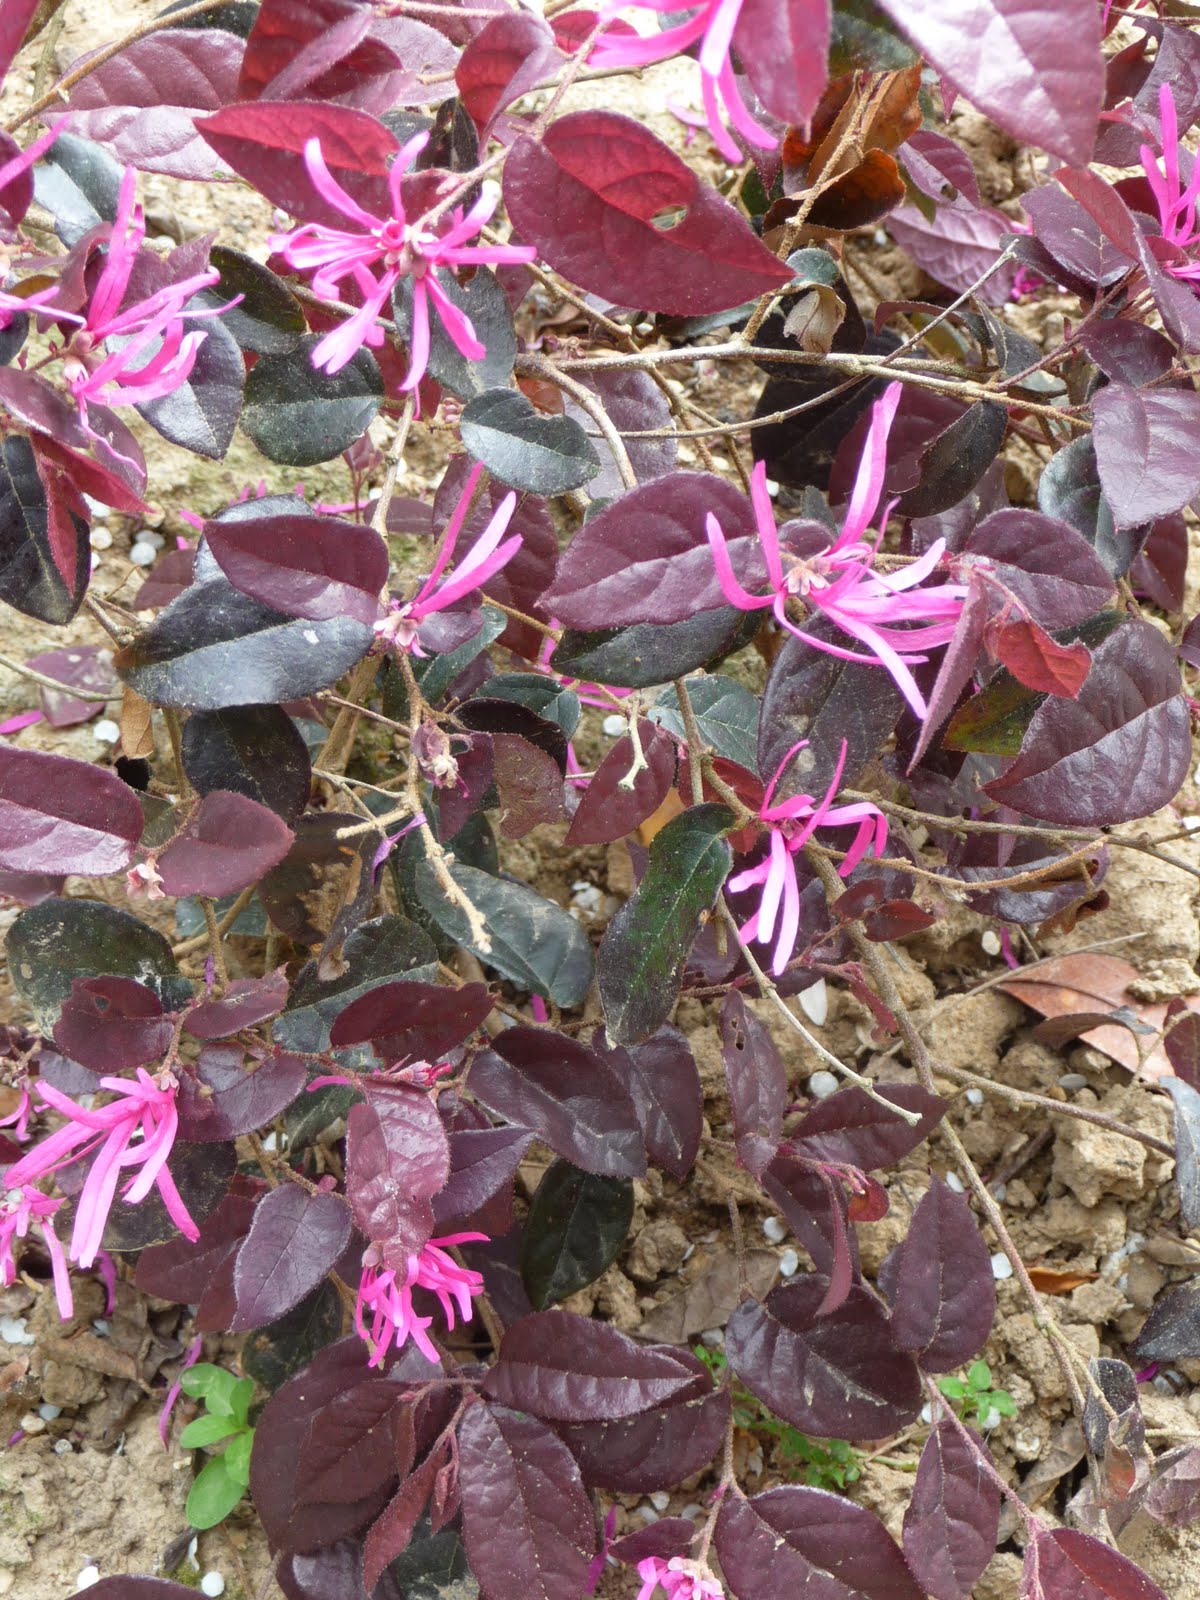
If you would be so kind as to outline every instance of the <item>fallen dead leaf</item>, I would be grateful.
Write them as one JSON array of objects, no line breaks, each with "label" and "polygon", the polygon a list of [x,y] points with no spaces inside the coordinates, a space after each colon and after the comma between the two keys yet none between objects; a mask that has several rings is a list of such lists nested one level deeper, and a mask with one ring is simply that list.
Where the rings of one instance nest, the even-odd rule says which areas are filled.
[{"label": "fallen dead leaf", "polygon": [[[637,1330],[637,1336],[660,1342],[683,1343],[706,1330],[723,1327],[743,1296],[738,1280],[737,1258],[733,1250],[722,1250],[692,1282],[648,1313]],[[770,1290],[780,1269],[775,1252],[762,1249],[751,1249],[745,1252],[746,1271],[749,1292],[760,1298]]]},{"label": "fallen dead leaf", "polygon": [[1099,1274],[1094,1271],[1074,1271],[1049,1268],[1031,1267],[1029,1271],[1030,1281],[1039,1292],[1050,1294],[1065,1294],[1083,1285],[1098,1280]]}]

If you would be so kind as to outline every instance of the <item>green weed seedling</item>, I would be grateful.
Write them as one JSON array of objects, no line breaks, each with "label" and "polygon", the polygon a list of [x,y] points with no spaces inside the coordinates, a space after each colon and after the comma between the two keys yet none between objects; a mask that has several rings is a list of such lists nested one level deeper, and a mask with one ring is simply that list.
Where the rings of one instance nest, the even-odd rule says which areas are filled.
[{"label": "green weed seedling", "polygon": [[992,1389],[992,1374],[987,1362],[980,1360],[970,1364],[965,1380],[953,1377],[939,1379],[939,1389],[944,1396],[951,1401],[960,1419],[966,1422],[975,1421],[984,1433],[998,1426],[1002,1418],[1016,1415],[1017,1406],[1012,1397],[1005,1389]]},{"label": "green weed seedling", "polygon": [[206,1412],[189,1423],[181,1434],[179,1443],[186,1449],[211,1448],[225,1441],[225,1449],[206,1463],[194,1479],[184,1511],[191,1526],[201,1531],[217,1525],[233,1510],[248,1489],[251,1452],[255,1431],[247,1417],[255,1386],[250,1378],[237,1379],[231,1372],[211,1364],[199,1364],[184,1372],[180,1384],[185,1393],[202,1401]]}]

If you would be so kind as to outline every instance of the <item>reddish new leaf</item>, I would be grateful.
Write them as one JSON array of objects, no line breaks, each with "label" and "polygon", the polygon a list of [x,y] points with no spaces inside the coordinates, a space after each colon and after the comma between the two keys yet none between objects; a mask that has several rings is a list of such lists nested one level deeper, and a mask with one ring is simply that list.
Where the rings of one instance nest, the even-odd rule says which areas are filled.
[{"label": "reddish new leaf", "polygon": [[95,141],[140,170],[185,179],[210,179],[218,165],[193,120],[200,114],[214,112],[235,98],[242,45],[237,37],[219,28],[197,29],[166,29],[133,41],[79,80],[67,101],[72,133]]},{"label": "reddish new leaf", "polygon": [[497,1361],[484,1378],[483,1392],[492,1400],[555,1422],[597,1422],[628,1416],[669,1401],[695,1385],[697,1372],[670,1347],[640,1345],[609,1324],[558,1309],[524,1317],[505,1333]]},{"label": "reddish new leaf", "polygon": [[0,867],[17,873],[46,873],[103,876],[127,867],[143,828],[142,812],[135,793],[111,772],[84,761],[22,749],[0,741]]},{"label": "reddish new leaf", "polygon": [[1118,526],[1128,526],[1180,510],[1200,492],[1200,454],[1195,446],[1200,433],[1200,394],[1190,389],[1142,389],[1112,382],[1098,391],[1093,400],[1093,437],[1101,485]]},{"label": "reddish new leaf", "polygon": [[1070,1528],[1040,1529],[1027,1547],[1022,1577],[1021,1600],[1169,1600],[1163,1590],[1127,1557],[1086,1533]]},{"label": "reddish new leaf", "polygon": [[658,809],[675,779],[676,743],[660,726],[642,719],[637,725],[643,765],[636,764],[632,739],[628,735],[620,739],[602,760],[584,793],[565,840],[568,849],[623,839]]},{"label": "reddish new leaf", "polygon": [[363,1543],[363,1578],[368,1592],[374,1590],[385,1568],[408,1547],[417,1524],[428,1503],[436,1474],[444,1456],[444,1450],[440,1450],[426,1458],[417,1469],[404,1478],[394,1496],[378,1519],[372,1525]]},{"label": "reddish new leaf", "polygon": [[156,861],[164,892],[172,896],[202,895],[215,897],[235,893],[257,881],[287,855],[296,837],[275,812],[241,794],[224,790],[213,790],[204,795],[194,813]]},{"label": "reddish new leaf", "polygon": [[1175,1075],[1188,1083],[1195,1089],[1200,1090],[1200,1016],[1193,1012],[1186,1012],[1174,1020],[1164,1037],[1163,1046]]},{"label": "reddish new leaf", "polygon": [[484,984],[469,984],[458,990],[433,984],[399,981],[379,986],[357,997],[338,1016],[330,1029],[330,1044],[336,1049],[371,1042],[377,1055],[388,1064],[416,1059],[434,1062],[470,1036],[492,1011],[492,1000]]},{"label": "reddish new leaf", "polygon": [[788,1096],[787,1077],[782,1058],[768,1030],[747,1007],[739,991],[731,989],[722,1006],[720,1016],[722,1053],[738,1158],[756,1178],[769,1165],[779,1145]]},{"label": "reddish new leaf", "polygon": [[1147,594],[1154,604],[1169,612],[1181,611],[1184,603],[1189,544],[1186,523],[1181,512],[1156,519],[1142,548],[1133,560],[1129,573],[1130,584],[1137,592]]},{"label": "reddish new leaf", "polygon": [[308,1074],[304,1058],[277,1052],[246,1068],[241,1044],[211,1044],[202,1049],[196,1064],[196,1076],[182,1078],[178,1104],[181,1136],[191,1141],[202,1143],[234,1139],[268,1124],[302,1094]]},{"label": "reddish new leaf", "polygon": [[[889,214],[887,228],[897,244],[930,276],[958,293],[972,290],[985,272],[994,267],[1000,251],[1000,240],[1012,231],[1012,220],[1000,211],[988,208],[974,209],[938,208],[930,221],[916,205],[906,205]],[[977,291],[986,304],[1001,306],[1010,298],[1017,270],[1017,262],[1011,261],[992,273]]]},{"label": "reddish new leaf", "polygon": [[977,1356],[990,1334],[995,1308],[995,1286],[988,1250],[965,1198],[934,1177],[926,1194],[916,1208],[908,1232],[896,1248],[893,1275],[891,1332],[898,1346],[917,1355],[924,1370],[937,1373],[953,1370]]},{"label": "reddish new leaf", "polygon": [[96,1072],[112,1073],[144,1064],[162,1055],[171,1041],[173,1025],[164,1015],[160,999],[149,989],[132,978],[109,976],[94,978],[76,978],[53,1031],[55,1040],[67,1056]]},{"label": "reddish new leaf", "polygon": [[784,1595],[809,1596],[814,1600],[919,1600],[923,1592],[908,1569],[898,1547],[874,1513],[830,1491],[787,1485],[747,1499],[738,1493],[725,1496],[716,1526],[716,1546],[723,1572],[737,1600],[777,1600]]},{"label": "reddish new leaf", "polygon": [[1104,90],[1104,63],[1100,48],[1100,12],[1092,0],[1055,0],[1055,4],[1030,6],[1025,0],[883,0],[884,9],[953,86],[1007,132],[1068,161],[1085,162],[1091,157]]},{"label": "reddish new leaf", "polygon": [[561,61],[550,29],[540,17],[525,11],[502,13],[486,23],[465,48],[455,72],[455,80],[463,106],[479,130],[481,147],[486,144],[488,132],[499,113],[553,72],[555,63]]},{"label": "reddish new leaf", "polygon": [[352,1229],[349,1211],[342,1197],[328,1193],[309,1193],[297,1185],[285,1184],[267,1193],[257,1206],[250,1230],[238,1253],[233,1281],[237,1309],[229,1331],[242,1332],[273,1322],[300,1303],[332,1269],[350,1241]]},{"label": "reddish new leaf", "polygon": [[369,527],[332,517],[297,515],[235,521],[210,521],[204,526],[207,545],[234,587],[289,616],[320,620],[347,615],[370,625],[382,614],[380,592],[388,578],[388,552],[382,538]]},{"label": "reddish new leaf", "polygon": [[1019,620],[987,629],[986,636],[992,654],[1021,683],[1028,688],[1061,696],[1076,697],[1087,678],[1091,663],[1091,656],[1086,646],[1079,640],[1068,646],[1060,645],[1036,621]]},{"label": "reddish new leaf", "polygon": [[220,999],[203,1001],[188,1013],[185,1022],[186,1031],[203,1040],[223,1038],[273,1017],[283,1009],[288,997],[289,987],[285,970],[281,968],[261,978],[237,979],[226,987]]},{"label": "reddish new leaf", "polygon": [[643,125],[628,117],[599,109],[572,113],[554,120],[541,142],[523,136],[514,144],[504,170],[504,197],[516,234],[537,246],[540,257],[566,278],[618,304],[683,315],[698,315],[730,308],[788,282],[791,271],[765,248],[742,217]]},{"label": "reddish new leaf", "polygon": [[1130,621],[1118,628],[1094,650],[1092,669],[1076,699],[1049,697],[1033,714],[1018,756],[999,777],[983,787],[992,798],[1040,820],[1067,826],[1105,826],[1147,816],[1174,798],[1187,773],[1190,757],[1190,725],[1174,654],[1161,635],[1147,623]]},{"label": "reddish new leaf", "polygon": [[500,830],[505,838],[522,838],[539,824],[561,821],[563,806],[563,778],[558,764],[552,755],[518,733],[496,732],[491,736],[494,780],[500,797]]},{"label": "reddish new leaf", "polygon": [[433,1231],[432,1197],[444,1186],[449,1172],[449,1150],[444,1126],[428,1093],[403,1087],[374,1093],[366,1103],[353,1106],[347,1124],[347,1192],[355,1219],[368,1239],[384,1244],[385,1265],[404,1270],[409,1255],[422,1249]]},{"label": "reddish new leaf", "polygon": [[885,1437],[910,1423],[920,1411],[922,1392],[918,1369],[911,1356],[897,1348],[889,1329],[887,1315],[878,1299],[862,1285],[853,1285],[840,1307],[822,1316],[829,1280],[815,1272],[794,1283],[773,1290],[764,1302],[742,1301],[725,1330],[727,1357],[738,1378],[777,1415],[807,1433],[829,1438],[874,1439]]},{"label": "reddish new leaf", "polygon": [[476,1404],[468,1409],[458,1433],[464,1538],[471,1569],[485,1592],[497,1596],[523,1597],[527,1600],[575,1600],[586,1591],[589,1568],[595,1547],[594,1514],[576,1465],[565,1446],[543,1422],[499,1406]]},{"label": "reddish new leaf", "polygon": [[954,1423],[944,1418],[936,1423],[922,1450],[910,1503],[904,1515],[903,1549],[909,1565],[932,1600],[967,1600],[976,1582],[994,1554],[999,1521],[1000,1491],[983,1467],[978,1453],[987,1449],[980,1441],[973,1450]]}]

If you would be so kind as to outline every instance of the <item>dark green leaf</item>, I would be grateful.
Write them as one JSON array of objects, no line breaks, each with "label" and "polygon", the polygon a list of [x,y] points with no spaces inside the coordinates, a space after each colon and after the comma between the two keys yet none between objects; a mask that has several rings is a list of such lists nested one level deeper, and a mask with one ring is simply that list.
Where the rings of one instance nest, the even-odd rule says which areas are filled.
[{"label": "dark green leaf", "polygon": [[561,1158],[554,1161],[541,1180],[533,1200],[522,1238],[521,1267],[523,1280],[533,1306],[539,1311],[557,1303],[599,1278],[616,1259],[628,1235],[634,1204],[632,1180],[588,1174]]},{"label": "dark green leaf", "polygon": [[182,751],[185,773],[199,795],[214,789],[234,791],[268,807],[291,825],[295,823],[307,805],[312,771],[307,746],[294,721],[277,705],[255,705],[191,714],[183,728]]},{"label": "dark green leaf", "polygon": [[912,65],[916,58],[912,50],[874,0],[834,0],[829,65],[830,76],[835,77],[858,70],[875,72],[898,71]]},{"label": "dark green leaf", "polygon": [[[489,390],[503,389],[511,378],[516,352],[516,336],[508,298],[491,269],[480,267],[469,284],[462,284],[448,268],[436,271],[437,280],[448,299],[470,319],[477,339],[484,345],[487,354],[478,362],[463,356],[451,340],[439,318],[431,318],[428,373],[459,400],[467,401]],[[407,340],[412,334],[412,277],[407,275],[401,279],[392,297],[396,328]]]},{"label": "dark green leaf", "polygon": [[728,606],[700,613],[679,622],[661,625],[644,623],[617,629],[586,632],[572,629],[565,630],[550,662],[554,670],[590,681],[628,688],[645,688],[711,665],[751,641],[762,621],[758,613],[742,613]]},{"label": "dark green leaf", "polygon": [[[240,937],[265,938],[267,931],[267,918],[256,895],[238,915],[229,932]],[[176,929],[180,938],[188,938],[205,929],[207,924],[199,899],[186,897],[176,902]],[[216,899],[212,904],[219,922],[230,909],[238,896],[230,895]]]},{"label": "dark green leaf", "polygon": [[406,1550],[391,1563],[387,1571],[407,1600],[478,1600],[479,1586],[469,1567],[465,1550],[458,1532],[446,1527],[433,1536],[429,1533],[427,1521],[423,1521]]},{"label": "dark green leaf", "polygon": [[634,1044],[668,1021],[677,997],[682,972],[704,914],[711,909],[732,863],[732,852],[724,835],[735,819],[724,805],[695,805],[666,825],[654,838],[645,875],[634,895],[612,920],[602,942],[598,959],[600,991],[609,1040],[617,1044]]},{"label": "dark green leaf", "polygon": [[76,614],[86,592],[90,571],[87,524],[60,503],[52,508],[37,469],[34,454],[27,437],[13,433],[0,444],[0,598],[24,614],[55,625],[65,624]]},{"label": "dark green leaf", "polygon": [[588,938],[576,919],[523,884],[495,877],[456,861],[448,868],[454,881],[482,915],[491,943],[490,951],[473,940],[465,912],[448,900],[429,861],[421,861],[416,869],[416,888],[423,906],[447,936],[523,988],[540,994],[567,1010],[581,1003],[590,985],[594,966]]},{"label": "dark green leaf", "polygon": [[166,439],[193,453],[214,460],[223,460],[235,431],[242,405],[244,363],[238,344],[220,320],[207,318],[203,325],[205,337],[196,354],[195,363],[187,379],[170,393],[137,405],[134,409]]},{"label": "dark green leaf", "polygon": [[336,458],[362,435],[377,413],[385,391],[377,363],[367,348],[360,349],[346,366],[331,376],[313,367],[310,355],[320,339],[308,334],[292,350],[260,358],[247,378],[241,426],[269,460],[290,466],[305,467]]},{"label": "dark green leaf", "polygon": [[338,1338],[341,1328],[341,1302],[332,1282],[326,1280],[297,1306],[283,1317],[250,1333],[242,1349],[241,1364],[246,1374],[272,1393],[295,1373],[308,1365],[318,1350]]},{"label": "dark green leaf", "polygon": [[[727,758],[752,773],[756,772],[759,707],[758,699],[734,680],[717,674],[688,680],[687,689],[699,729],[705,741],[717,755]],[[666,689],[646,715],[652,720],[659,722],[683,742],[686,737],[675,688]]]},{"label": "dark green leaf", "polygon": [[461,432],[464,445],[498,479],[512,488],[547,496],[561,494],[580,487],[600,471],[600,459],[580,425],[566,416],[542,416],[521,392],[496,387],[472,399],[462,411]]},{"label": "dark green leaf", "polygon": [[241,302],[222,313],[221,323],[242,349],[264,355],[280,354],[293,349],[305,333],[307,326],[301,306],[280,279],[253,258],[227,246],[214,245],[210,251],[209,265],[220,273],[220,281],[197,298],[210,307],[222,307],[240,294]]},{"label": "dark green leaf", "polygon": [[345,968],[341,975],[323,981],[316,961],[305,964],[293,984],[287,1009],[275,1020],[272,1031],[275,1041],[290,1050],[313,1054],[329,1049],[329,1029],[334,1019],[353,1001],[373,988],[404,978],[428,983],[436,980],[437,958],[433,944],[422,930],[405,917],[393,915],[362,923],[347,939],[342,951]]},{"label": "dark green leaf", "polygon": [[541,717],[557,724],[569,740],[578,726],[581,711],[579,698],[573,690],[562,687],[552,679],[540,673],[515,673],[496,674],[486,682],[480,692],[490,698],[502,699],[529,708]]},{"label": "dark green leaf", "polygon": [[70,133],[62,133],[34,170],[35,199],[52,215],[56,234],[69,247],[102,222],[112,220],[116,217],[122,169],[109,153],[99,145]]}]

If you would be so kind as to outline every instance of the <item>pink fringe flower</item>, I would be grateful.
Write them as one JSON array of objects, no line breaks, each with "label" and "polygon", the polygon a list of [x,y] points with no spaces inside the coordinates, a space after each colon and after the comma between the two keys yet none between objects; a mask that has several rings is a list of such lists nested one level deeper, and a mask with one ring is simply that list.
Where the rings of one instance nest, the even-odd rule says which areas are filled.
[{"label": "pink fringe flower", "polygon": [[636,1600],[650,1600],[660,1586],[668,1600],[724,1600],[724,1590],[706,1565],[677,1555],[667,1560],[660,1557],[648,1557],[638,1563],[637,1572],[643,1583]]},{"label": "pink fringe flower", "polygon": [[886,843],[888,828],[885,816],[869,801],[840,806],[832,805],[843,772],[847,746],[843,741],[835,773],[826,793],[819,802],[807,793],[777,802],[772,799],[780,777],[798,750],[809,742],[803,739],[789,749],[767,787],[759,815],[769,830],[769,853],[762,862],[733,876],[727,886],[735,894],[761,885],[762,893],[758,908],[741,929],[747,941],[767,944],[773,939],[778,921],[778,936],[771,965],[772,974],[779,977],[793,956],[799,932],[800,895],[794,858],[819,826],[857,826],[858,832],[838,871],[845,878],[856,867],[871,845],[878,856]]},{"label": "pink fringe flower", "polygon": [[[774,149],[778,140],[749,113],[735,79],[729,52],[744,0],[707,0],[686,20],[646,36],[611,34],[601,38],[589,58],[589,65],[598,68],[640,67],[667,60],[700,43],[699,56],[703,102],[711,136],[724,159],[736,165],[744,158],[725,125],[721,110],[745,141],[761,149]],[[676,0],[607,0],[600,13],[609,21],[625,10],[676,11]]]},{"label": "pink fringe flower", "polygon": [[45,1195],[29,1184],[14,1180],[14,1166],[2,1178],[4,1188],[0,1195],[0,1283],[8,1287],[16,1281],[16,1268],[13,1250],[13,1240],[26,1237],[32,1224],[38,1224],[50,1259],[56,1296],[60,1316],[64,1321],[73,1316],[73,1300],[63,1248],[54,1231],[52,1217],[64,1202]]},{"label": "pink fringe flower", "polygon": [[483,1279],[480,1273],[458,1266],[446,1247],[472,1241],[487,1241],[487,1234],[464,1232],[429,1240],[418,1253],[409,1255],[403,1275],[384,1266],[384,1247],[373,1243],[365,1253],[355,1313],[357,1330],[371,1351],[369,1366],[381,1366],[393,1342],[399,1350],[410,1337],[430,1362],[440,1365],[440,1358],[426,1331],[434,1319],[419,1316],[413,1307],[412,1293],[417,1287],[432,1292],[441,1304],[448,1329],[455,1327],[455,1303],[464,1324],[472,1319],[472,1297],[482,1292]]},{"label": "pink fringe flower", "polygon": [[[736,579],[721,526],[711,512],[707,518],[707,535],[723,594],[730,604],[744,610],[770,608],[781,627],[818,649],[841,659],[883,665],[915,713],[924,720],[928,709],[909,668],[926,660],[925,650],[949,643],[967,591],[964,585],[952,583],[917,589],[935,569],[945,549],[945,540],[937,540],[924,555],[899,571],[883,573],[873,570],[883,530],[869,543],[866,536],[882,495],[888,436],[900,398],[901,385],[893,382],[874,405],[872,419],[842,528],[836,539],[817,556],[794,560],[785,573],[774,515],[766,486],[765,467],[760,461],[752,475],[752,501],[771,588],[767,595],[750,594]],[[863,645],[870,655],[843,648],[811,635],[789,618],[787,606],[797,598]],[[886,524],[888,507],[879,519]]]},{"label": "pink fringe flower", "polygon": [[98,1083],[117,1097],[100,1108],[87,1110],[44,1081],[38,1086],[42,1104],[68,1118],[67,1125],[43,1140],[7,1171],[6,1181],[12,1189],[53,1174],[70,1162],[96,1151],[78,1201],[68,1258],[86,1269],[95,1262],[123,1168],[140,1167],[140,1173],[124,1188],[123,1199],[136,1205],[156,1186],[172,1221],[190,1241],[200,1234],[166,1167],[178,1128],[177,1083],[170,1073],[159,1073],[157,1081],[143,1068],[137,1069],[137,1082],[105,1075]]},{"label": "pink fringe flower", "polygon": [[324,201],[358,226],[356,231],[308,223],[288,234],[272,236],[268,242],[296,271],[311,272],[314,292],[331,300],[342,300],[341,285],[351,279],[363,297],[362,307],[323,338],[313,350],[313,364],[331,374],[343,368],[363,345],[379,346],[384,335],[375,325],[397,284],[407,275],[413,282],[413,316],[409,368],[401,389],[415,390],[427,370],[430,342],[430,302],[458,351],[469,360],[480,360],[487,354],[468,317],[449,299],[434,270],[466,265],[526,263],[537,256],[533,247],[467,245],[490,219],[499,203],[499,191],[491,184],[468,213],[456,208],[440,235],[420,220],[408,222],[402,196],[402,180],[429,140],[424,131],[408,141],[397,154],[387,176],[392,215],[380,218],[365,210],[330,174],[317,137],[307,141],[303,159],[314,188]]},{"label": "pink fringe flower", "polygon": [[1162,169],[1150,145],[1140,146],[1140,157],[1146,178],[1157,205],[1163,239],[1177,250],[1182,258],[1162,263],[1170,276],[1194,282],[1200,280],[1200,263],[1186,259],[1185,253],[1200,242],[1200,228],[1197,224],[1197,203],[1200,198],[1200,162],[1192,158],[1190,179],[1185,186],[1181,180],[1178,118],[1170,85],[1164,82],[1159,92],[1162,156]]},{"label": "pink fringe flower", "polygon": [[483,532],[451,576],[442,579],[451,560],[483,468],[477,463],[471,470],[443,534],[441,545],[431,572],[410,602],[391,602],[389,615],[374,625],[376,634],[390,646],[423,657],[417,637],[421,623],[431,614],[446,609],[483,585],[515,555],[523,540],[519,534],[501,542],[516,505],[516,494],[510,491],[496,509]]}]

